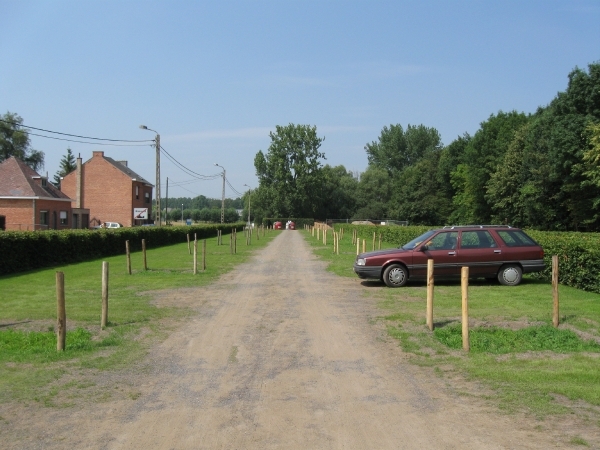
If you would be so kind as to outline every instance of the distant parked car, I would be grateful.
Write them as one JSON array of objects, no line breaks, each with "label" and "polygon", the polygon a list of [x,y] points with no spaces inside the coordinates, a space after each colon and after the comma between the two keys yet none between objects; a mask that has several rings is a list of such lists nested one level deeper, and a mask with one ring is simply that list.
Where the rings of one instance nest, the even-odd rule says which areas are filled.
[{"label": "distant parked car", "polygon": [[103,222],[105,223],[101,226],[104,228],[111,229],[118,228],[122,228],[123,226],[122,224],[115,222]]},{"label": "distant parked car", "polygon": [[295,223],[291,221],[288,221],[286,224],[286,229],[293,230],[295,230]]},{"label": "distant parked car", "polygon": [[425,279],[427,275],[427,260],[434,259],[434,277],[460,277],[461,267],[468,266],[470,278],[497,279],[502,285],[515,286],[521,282],[522,274],[542,271],[545,267],[543,258],[544,254],[543,248],[522,230],[508,226],[470,225],[472,226],[454,226],[431,230],[398,248],[362,253],[357,256],[354,266],[354,271],[360,278],[381,279],[388,287],[400,287],[405,285],[409,279]]},{"label": "distant parked car", "polygon": [[275,229],[280,229],[278,230],[282,229],[282,223],[280,222],[274,222],[273,227]]}]

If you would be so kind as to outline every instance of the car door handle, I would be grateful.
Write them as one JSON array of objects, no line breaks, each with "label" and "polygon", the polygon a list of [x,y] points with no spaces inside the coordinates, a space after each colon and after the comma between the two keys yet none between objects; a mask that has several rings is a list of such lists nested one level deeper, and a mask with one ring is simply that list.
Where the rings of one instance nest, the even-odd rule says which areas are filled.
[{"label": "car door handle", "polygon": [[448,252],[448,255],[456,255],[456,252],[454,251],[450,252]]},{"label": "car door handle", "polygon": [[494,253],[496,253],[500,254],[501,252],[501,250],[494,250]]}]

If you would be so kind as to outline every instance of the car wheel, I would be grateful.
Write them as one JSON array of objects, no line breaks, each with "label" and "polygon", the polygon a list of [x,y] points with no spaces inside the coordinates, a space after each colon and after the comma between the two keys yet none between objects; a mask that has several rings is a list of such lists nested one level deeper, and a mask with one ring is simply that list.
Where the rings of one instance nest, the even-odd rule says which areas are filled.
[{"label": "car wheel", "polygon": [[502,267],[501,268],[498,274],[498,281],[502,284],[508,286],[516,286],[521,282],[522,278],[522,270],[520,266],[515,264],[509,264]]},{"label": "car wheel", "polygon": [[392,264],[385,269],[383,276],[383,280],[388,287],[399,287],[403,286],[407,283],[408,279],[408,273],[407,269],[403,266],[398,264]]}]

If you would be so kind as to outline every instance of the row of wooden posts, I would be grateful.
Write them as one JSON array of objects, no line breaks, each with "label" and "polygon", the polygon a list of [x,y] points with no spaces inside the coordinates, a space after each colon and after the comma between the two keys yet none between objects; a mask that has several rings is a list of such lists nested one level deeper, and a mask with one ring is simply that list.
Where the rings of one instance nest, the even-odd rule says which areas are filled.
[{"label": "row of wooden posts", "polygon": [[[308,225],[304,226],[305,230],[318,240],[322,241],[324,245],[327,245],[327,239],[330,232],[333,238],[333,253],[339,255],[339,244],[344,236],[344,227],[337,231],[322,223],[316,223],[312,226]],[[352,235],[352,244],[356,246],[356,253],[357,255],[361,253],[361,242],[362,244],[362,253],[367,252],[367,239],[363,238],[362,241],[358,234],[358,230],[354,229]],[[381,250],[381,243],[382,237],[380,233],[373,232],[371,251],[376,251],[376,243],[377,245],[377,249]]]},{"label": "row of wooden posts", "polygon": [[[462,267],[461,274],[462,314],[462,328],[463,350],[470,351],[468,316],[468,291],[469,267]],[[427,283],[426,324],[431,331],[434,331],[433,312],[434,284],[434,276],[433,272],[434,262],[430,259],[427,266]],[[552,281],[553,303],[553,325],[556,329],[559,325],[559,304],[558,281],[559,276],[558,267],[558,255],[552,256]],[[327,245],[327,237],[330,227],[321,223],[315,223],[314,226],[305,225],[305,230],[311,233],[311,235],[322,241],[324,245]],[[343,237],[344,231],[341,227],[339,232],[331,229],[334,241],[333,245],[334,253],[339,255],[339,242]],[[360,254],[361,239],[358,235],[358,230],[354,229],[352,235],[352,244],[356,246],[356,255]],[[367,239],[362,238],[362,253],[366,253],[366,245]],[[376,232],[373,232],[372,245],[372,249],[375,250],[376,242]],[[381,249],[381,233],[378,234],[378,249]]]},{"label": "row of wooden posts", "polygon": [[[57,271],[56,276],[57,312],[57,351],[64,351],[66,343],[66,313],[64,279],[64,273]],[[102,295],[101,328],[104,329],[108,323],[109,275],[109,263],[106,261],[102,261]],[[197,256],[198,254],[198,242],[196,233],[194,233],[193,245],[191,244],[190,233],[187,234],[188,253],[191,254],[193,248],[193,273],[195,276],[198,272]],[[253,233],[259,241],[261,232],[264,238],[266,231],[273,229],[270,227],[260,226],[255,234],[252,227],[246,227],[244,231],[246,239],[246,245],[251,245]],[[237,254],[237,230],[233,227],[230,234],[230,250],[231,254]],[[127,272],[130,276],[132,272],[130,246],[129,239],[125,243],[125,248],[127,268]],[[146,241],[142,238],[142,245],[143,265],[144,271],[148,270],[146,248]],[[202,271],[206,271],[206,238],[202,242]],[[217,245],[223,245],[222,230],[217,230]]]}]

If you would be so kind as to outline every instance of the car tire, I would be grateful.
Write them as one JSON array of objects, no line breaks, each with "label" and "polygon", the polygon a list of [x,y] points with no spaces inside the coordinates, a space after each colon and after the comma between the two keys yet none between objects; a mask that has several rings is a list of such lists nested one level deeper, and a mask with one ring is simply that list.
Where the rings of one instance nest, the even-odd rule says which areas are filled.
[{"label": "car tire", "polygon": [[511,286],[515,286],[521,283],[522,277],[522,270],[520,266],[516,264],[509,264],[502,266],[498,274],[498,280],[502,285]]},{"label": "car tire", "polygon": [[408,273],[407,269],[403,265],[397,264],[392,264],[386,268],[383,274],[383,280],[385,284],[389,287],[402,287],[407,283],[408,279]]}]

